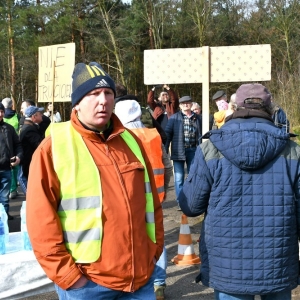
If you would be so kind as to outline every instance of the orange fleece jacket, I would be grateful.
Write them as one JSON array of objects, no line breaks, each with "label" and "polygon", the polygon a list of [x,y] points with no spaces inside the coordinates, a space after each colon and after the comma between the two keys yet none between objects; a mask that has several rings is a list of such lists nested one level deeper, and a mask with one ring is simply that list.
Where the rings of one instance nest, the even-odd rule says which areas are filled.
[{"label": "orange fleece jacket", "polygon": [[[156,234],[156,243],[153,243],[146,233],[145,210],[144,169],[142,165],[129,148],[120,135],[124,131],[124,127],[116,116],[112,116],[114,130],[105,142],[98,134],[83,127],[73,110],[71,118],[72,125],[82,136],[100,172],[103,196],[103,207],[102,218],[103,226],[102,249],[101,256],[96,262],[89,264],[76,264],[66,249],[63,238],[62,230],[57,211],[60,201],[60,183],[54,170],[50,136],[43,141],[34,153],[30,167],[27,195],[27,227],[35,255],[37,259],[49,278],[62,288],[67,289],[77,281],[82,274],[94,282],[111,289],[132,292],[146,284],[154,270],[154,260],[158,260],[163,249],[164,237],[162,208],[156,190],[152,169],[141,142],[136,138],[143,152],[150,178],[154,199]],[[89,174],[80,174],[83,180],[89,180]]]}]

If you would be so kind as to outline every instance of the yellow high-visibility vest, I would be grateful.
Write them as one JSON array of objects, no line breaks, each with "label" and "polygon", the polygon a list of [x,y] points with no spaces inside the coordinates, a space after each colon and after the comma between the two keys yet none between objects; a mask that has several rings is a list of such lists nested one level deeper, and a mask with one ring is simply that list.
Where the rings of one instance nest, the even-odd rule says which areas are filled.
[{"label": "yellow high-visibility vest", "polygon": [[[73,127],[70,121],[66,122],[52,124],[51,128],[52,148],[54,168],[60,182],[61,191],[60,192],[61,202],[58,209],[58,213],[61,223],[66,247],[76,263],[90,263],[98,260],[101,253],[102,233],[103,229],[102,222],[102,191],[100,174],[88,149],[81,136]],[[141,151],[137,142],[126,129],[121,136],[132,151],[143,165],[145,169],[145,173],[146,221],[147,234],[153,242],[156,242],[155,233],[154,208],[153,197],[147,169]],[[82,174],[89,174],[89,180],[83,180]]]},{"label": "yellow high-visibility vest", "polygon": [[15,113],[13,117],[11,118],[3,118],[4,122],[5,122],[13,126],[16,132],[17,133],[18,133],[19,123],[18,117],[16,113]]}]

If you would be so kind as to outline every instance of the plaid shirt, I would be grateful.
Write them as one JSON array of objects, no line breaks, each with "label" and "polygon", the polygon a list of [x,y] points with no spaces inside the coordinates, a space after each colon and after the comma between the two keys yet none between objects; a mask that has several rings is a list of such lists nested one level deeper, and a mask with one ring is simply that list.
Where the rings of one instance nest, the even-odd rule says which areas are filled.
[{"label": "plaid shirt", "polygon": [[193,112],[192,114],[189,118],[187,115],[183,114],[183,120],[184,138],[184,144],[185,148],[191,148],[196,147],[196,132],[197,128],[196,123],[196,118],[193,118],[194,114]]}]

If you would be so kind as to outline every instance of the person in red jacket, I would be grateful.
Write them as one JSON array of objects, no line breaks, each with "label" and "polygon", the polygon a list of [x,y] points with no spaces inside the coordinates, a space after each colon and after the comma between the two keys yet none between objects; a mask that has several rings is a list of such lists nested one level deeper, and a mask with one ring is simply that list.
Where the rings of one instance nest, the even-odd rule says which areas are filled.
[{"label": "person in red jacket", "polygon": [[155,100],[155,92],[156,86],[155,86],[150,90],[148,94],[147,103],[150,108],[153,112],[153,116],[159,123],[164,130],[165,128],[168,120],[171,116],[177,112],[178,112],[179,106],[179,100],[177,95],[174,90],[170,88],[167,84],[164,84],[163,87],[164,90],[159,94],[158,100]]}]

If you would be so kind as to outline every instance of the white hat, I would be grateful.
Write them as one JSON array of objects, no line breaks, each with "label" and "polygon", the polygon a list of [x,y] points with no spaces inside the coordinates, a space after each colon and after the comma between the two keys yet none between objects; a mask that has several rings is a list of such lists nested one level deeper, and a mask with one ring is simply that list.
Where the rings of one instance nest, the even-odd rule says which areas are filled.
[{"label": "white hat", "polygon": [[116,103],[115,108],[115,113],[122,123],[123,125],[136,120],[139,120],[142,113],[141,108],[138,102],[134,100],[124,100]]}]

